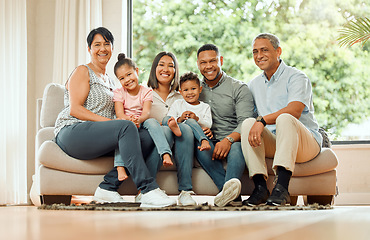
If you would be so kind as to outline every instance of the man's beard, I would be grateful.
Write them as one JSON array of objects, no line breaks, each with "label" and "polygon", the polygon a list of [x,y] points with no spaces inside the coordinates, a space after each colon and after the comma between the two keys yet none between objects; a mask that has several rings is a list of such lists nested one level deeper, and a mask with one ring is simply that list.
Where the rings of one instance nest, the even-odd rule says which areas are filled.
[{"label": "man's beard", "polygon": [[206,78],[206,77],[202,74],[206,81],[210,81],[210,82],[214,81],[220,76],[221,72],[222,71],[219,71],[215,78],[211,80]]}]

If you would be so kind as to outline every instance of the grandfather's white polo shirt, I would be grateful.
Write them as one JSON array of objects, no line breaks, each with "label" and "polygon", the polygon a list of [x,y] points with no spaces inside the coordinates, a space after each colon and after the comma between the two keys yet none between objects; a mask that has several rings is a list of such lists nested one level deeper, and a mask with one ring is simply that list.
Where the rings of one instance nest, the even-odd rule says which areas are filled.
[{"label": "grandfather's white polo shirt", "polygon": [[[278,68],[269,81],[264,73],[263,73],[255,78],[248,84],[253,96],[258,115],[263,116],[273,113],[287,106],[290,102],[297,101],[302,102],[305,106],[300,118],[299,119],[312,133],[314,137],[321,147],[322,141],[322,137],[318,130],[319,127],[317,121],[314,116],[314,109],[312,97],[312,87],[309,78],[302,72],[293,67],[288,66],[281,60]],[[276,135],[276,125],[267,125],[268,129]]]}]

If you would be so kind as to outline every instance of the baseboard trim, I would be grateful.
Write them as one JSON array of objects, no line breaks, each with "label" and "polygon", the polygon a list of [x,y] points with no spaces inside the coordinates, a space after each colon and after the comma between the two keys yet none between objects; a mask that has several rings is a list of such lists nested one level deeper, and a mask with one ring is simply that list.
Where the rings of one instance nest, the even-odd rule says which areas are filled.
[{"label": "baseboard trim", "polygon": [[370,203],[370,193],[340,193],[339,195],[335,197],[334,201],[334,205],[338,205],[336,206],[343,205],[369,205]]}]

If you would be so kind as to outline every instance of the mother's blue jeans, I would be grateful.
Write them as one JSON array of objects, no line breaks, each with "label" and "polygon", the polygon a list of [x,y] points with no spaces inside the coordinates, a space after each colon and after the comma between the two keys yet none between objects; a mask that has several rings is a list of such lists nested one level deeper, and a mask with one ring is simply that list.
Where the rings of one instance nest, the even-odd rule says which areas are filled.
[{"label": "mother's blue jeans", "polygon": [[[178,189],[181,193],[182,190],[187,191],[192,190],[192,172],[194,157],[194,136],[191,128],[187,124],[180,123],[179,126],[183,136],[178,137],[173,134],[171,130],[168,126],[163,126],[161,127],[170,146],[173,150],[173,156],[174,162],[177,168],[178,185]],[[151,174],[151,176],[156,177],[157,173],[162,166],[162,162],[158,154],[150,154],[148,158],[146,159],[146,163]]]}]

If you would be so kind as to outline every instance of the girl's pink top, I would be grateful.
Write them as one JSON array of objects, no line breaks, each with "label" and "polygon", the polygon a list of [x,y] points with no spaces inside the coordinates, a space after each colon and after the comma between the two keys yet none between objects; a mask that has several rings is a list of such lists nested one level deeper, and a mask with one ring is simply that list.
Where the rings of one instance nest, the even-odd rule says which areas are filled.
[{"label": "girl's pink top", "polygon": [[143,108],[143,105],[145,101],[153,101],[152,90],[152,89],[145,87],[140,85],[140,89],[137,95],[134,96],[129,94],[126,89],[122,87],[114,90],[114,94],[113,101],[116,102],[122,102],[124,107],[124,111],[125,115],[130,116],[132,115],[141,116]]}]

